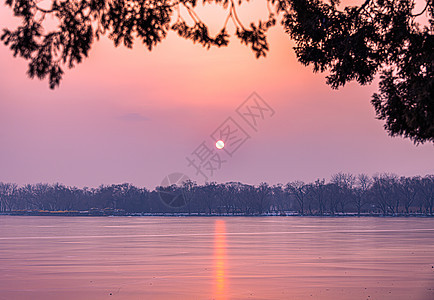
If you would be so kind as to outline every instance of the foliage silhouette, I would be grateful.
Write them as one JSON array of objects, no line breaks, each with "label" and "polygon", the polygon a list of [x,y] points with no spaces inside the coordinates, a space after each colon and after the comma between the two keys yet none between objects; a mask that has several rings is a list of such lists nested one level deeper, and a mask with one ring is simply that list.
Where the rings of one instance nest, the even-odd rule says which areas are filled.
[{"label": "foliage silhouette", "polygon": [[[179,36],[199,44],[206,48],[228,46],[229,34],[226,28],[230,20],[236,28],[235,34],[242,43],[250,47],[257,58],[265,56],[269,48],[266,36],[267,30],[276,24],[278,17],[286,31],[295,42],[295,52],[299,61],[305,65],[312,65],[315,72],[328,72],[327,83],[334,89],[354,80],[363,85],[372,82],[376,74],[381,73],[379,93],[373,94],[372,101],[378,119],[385,120],[385,128],[391,136],[404,136],[417,143],[434,142],[434,50],[434,18],[434,0],[426,0],[426,5],[422,12],[414,12],[414,0],[365,0],[361,5],[340,8],[339,0],[324,2],[320,0],[266,0],[269,13],[268,19],[245,26],[238,17],[237,9],[243,0],[203,0],[203,4],[221,5],[227,12],[227,17],[219,33],[213,37],[195,10],[199,3],[195,0],[76,0],[70,1],[52,0],[50,9],[40,7],[37,0],[6,0],[6,4],[12,8],[15,16],[22,19],[22,25],[13,30],[5,29],[0,39],[9,46],[15,56],[20,56],[29,61],[28,74],[31,78],[37,77],[41,79],[48,77],[51,89],[58,86],[62,78],[64,66],[71,68],[86,58],[94,41],[105,33],[111,38],[116,46],[122,44],[131,49],[135,39],[140,40],[150,51],[166,37],[169,30],[175,31]],[[43,27],[47,14],[57,19],[58,26],[53,31]],[[416,20],[419,16],[426,16],[429,22],[428,26],[421,27]],[[181,9],[187,12],[189,20],[184,19]]]}]

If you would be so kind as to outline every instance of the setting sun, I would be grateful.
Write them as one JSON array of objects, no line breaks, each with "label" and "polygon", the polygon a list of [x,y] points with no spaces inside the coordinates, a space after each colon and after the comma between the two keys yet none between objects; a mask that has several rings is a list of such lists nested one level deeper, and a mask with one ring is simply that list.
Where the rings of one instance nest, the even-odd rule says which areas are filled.
[{"label": "setting sun", "polygon": [[220,150],[224,148],[225,145],[223,141],[222,140],[218,140],[216,143],[216,148]]}]

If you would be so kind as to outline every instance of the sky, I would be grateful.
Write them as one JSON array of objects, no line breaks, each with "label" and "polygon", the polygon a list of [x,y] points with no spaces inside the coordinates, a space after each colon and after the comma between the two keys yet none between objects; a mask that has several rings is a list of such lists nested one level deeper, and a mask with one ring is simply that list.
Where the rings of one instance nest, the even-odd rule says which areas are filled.
[{"label": "sky", "polygon": [[[250,184],[265,182],[272,184],[301,180],[308,182],[321,178],[328,179],[337,172],[376,174],[386,172],[404,176],[434,174],[434,144],[415,145],[408,139],[389,137],[383,128],[383,121],[376,120],[374,110],[370,103],[371,96],[378,88],[378,80],[367,86],[351,83],[338,90],[333,90],[325,84],[325,74],[314,74],[311,67],[306,67],[297,62],[291,41],[280,25],[271,29],[268,36],[270,50],[266,58],[256,59],[252,51],[233,37],[228,48],[207,50],[170,32],[167,38],[150,53],[138,40],[133,49],[113,46],[113,42],[105,37],[94,43],[88,58],[73,69],[67,70],[59,88],[50,91],[47,81],[31,80],[26,76],[27,64],[22,58],[15,58],[6,46],[0,44],[0,181],[21,184],[44,182],[53,183],[57,182],[78,187],[129,182],[137,186],[156,187],[169,173],[180,172],[201,184],[206,180],[219,182],[238,181]],[[238,125],[239,133],[244,132],[243,143],[234,151],[237,139],[226,141],[226,151],[215,149],[212,135],[222,129],[222,125],[229,118]],[[237,113],[236,108],[247,109],[255,98],[262,107],[268,107],[263,119],[258,118],[256,131]],[[187,159],[198,161],[201,149],[213,150],[207,160],[217,169],[211,174],[204,163],[202,170],[207,178],[197,172]],[[265,3],[259,3],[239,10],[240,18],[248,24],[250,15],[264,17]],[[224,21],[224,14],[211,8],[197,10],[215,28]],[[9,8],[0,5],[0,26],[13,28],[16,23]],[[260,97],[248,98],[254,92]],[[217,158],[224,162],[219,165]]]}]

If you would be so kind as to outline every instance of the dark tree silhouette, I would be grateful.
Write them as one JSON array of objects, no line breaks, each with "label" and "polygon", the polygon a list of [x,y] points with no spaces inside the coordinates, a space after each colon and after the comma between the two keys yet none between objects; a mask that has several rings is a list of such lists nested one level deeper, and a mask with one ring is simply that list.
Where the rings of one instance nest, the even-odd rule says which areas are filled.
[{"label": "dark tree silhouette", "polygon": [[405,210],[408,215],[409,211],[409,210],[415,201],[417,196],[417,185],[413,182],[421,180],[418,178],[413,178],[401,177],[399,180],[399,185],[397,186],[397,190],[400,194],[402,201],[404,205]]},{"label": "dark tree silhouette", "polygon": [[[308,194],[313,198],[311,199],[315,200],[319,210],[319,214],[323,216],[325,209],[325,179],[319,180],[321,179],[317,179],[313,184],[309,185]],[[311,206],[310,208],[309,207],[310,211],[312,210]]]},{"label": "dark tree silhouette", "polygon": [[420,194],[422,195],[423,199],[423,201],[421,201],[421,206],[425,206],[426,211],[431,215],[433,215],[434,200],[434,175],[429,175],[417,181],[419,188],[417,189]]},{"label": "dark tree silhouette", "polygon": [[307,186],[304,182],[300,181],[296,181],[286,184],[285,189],[285,191],[290,195],[294,196],[297,202],[299,207],[299,211],[301,215],[304,215],[305,200],[307,192],[308,187]]},{"label": "dark tree silhouette", "polygon": [[283,211],[292,209],[291,204],[293,204],[289,201],[289,197],[282,184],[278,184],[271,187],[271,189],[270,198],[273,199],[272,204],[274,205],[273,208],[274,211],[282,212]]},{"label": "dark tree silhouette", "polygon": [[[361,212],[364,207],[369,204],[369,190],[371,187],[372,181],[368,175],[364,174],[359,174],[357,177],[357,185],[354,189],[354,199],[353,201],[357,209],[357,213],[359,216]],[[407,212],[408,214],[408,209]]]},{"label": "dark tree silhouette", "polygon": [[399,203],[398,197],[396,197],[396,186],[397,176],[392,174],[382,174],[373,177],[373,183],[371,188],[373,196],[377,200],[377,204],[380,209],[384,215],[388,215],[390,213],[394,214],[395,212],[396,204]]},{"label": "dark tree silhouette", "polygon": [[229,182],[225,184],[218,184],[215,189],[216,193],[216,197],[218,198],[223,210],[224,210],[226,214],[232,213],[233,214],[234,213],[236,196],[237,196],[238,183],[234,182]]},{"label": "dark tree silhouette", "polygon": [[[423,13],[414,13],[414,0],[366,0],[361,6],[347,7],[342,11],[336,8],[339,1],[332,1],[328,4],[318,0],[292,0],[284,3],[286,12],[283,23],[287,31],[296,42],[295,51],[300,62],[306,65],[313,64],[315,72],[328,70],[327,83],[335,89],[354,79],[362,85],[371,82],[377,73],[381,72],[380,92],[373,95],[372,101],[379,119],[386,121],[385,128],[391,136],[400,135],[411,138],[416,143],[434,140],[434,39],[433,35],[434,25],[434,0],[427,0]],[[430,26],[421,29],[414,19],[427,11],[429,18]]]},{"label": "dark tree silhouette", "polygon": [[[285,30],[295,42],[295,50],[298,60],[305,65],[312,65],[315,72],[328,71],[327,82],[334,89],[354,80],[363,85],[372,82],[376,74],[380,74],[379,93],[374,94],[371,101],[376,111],[377,118],[385,121],[385,128],[391,136],[406,136],[416,143],[434,142],[434,18],[434,0],[426,0],[426,7],[420,12],[414,12],[414,0],[366,0],[359,5],[341,8],[339,0],[266,0],[269,13],[268,19],[254,22],[247,26],[242,23],[237,14],[237,8],[244,0],[203,0],[203,4],[221,5],[228,13],[220,31],[215,35],[210,34],[208,27],[195,11],[198,1],[192,0],[53,0],[50,7],[41,7],[38,0],[5,0],[6,4],[12,8],[14,15],[22,20],[22,25],[13,30],[4,29],[1,39],[9,46],[15,56],[20,56],[29,61],[28,76],[42,79],[48,76],[51,89],[59,85],[65,66],[71,68],[82,61],[88,54],[94,41],[104,34],[108,35],[116,46],[123,44],[130,49],[135,40],[139,40],[150,50],[165,38],[169,30],[206,48],[228,46],[229,34],[226,28],[229,20],[236,26],[235,35],[254,52],[257,58],[265,56],[269,48],[266,36],[267,31],[279,19]],[[429,26],[420,26],[417,21],[418,16],[428,18]],[[57,22],[57,26],[47,26],[45,21],[51,15]],[[183,16],[182,11],[186,11],[187,16]]]},{"label": "dark tree silhouette", "polygon": [[339,173],[332,175],[331,183],[335,185],[337,189],[336,192],[337,190],[336,204],[339,205],[341,212],[344,212],[345,210],[346,205],[351,201],[353,190],[354,185],[356,180],[355,176],[351,174],[342,173]]},{"label": "dark tree silhouette", "polygon": [[17,186],[16,184],[6,183],[1,183],[0,181],[0,211],[9,211],[15,209],[16,205],[16,197],[15,197],[17,190]]}]

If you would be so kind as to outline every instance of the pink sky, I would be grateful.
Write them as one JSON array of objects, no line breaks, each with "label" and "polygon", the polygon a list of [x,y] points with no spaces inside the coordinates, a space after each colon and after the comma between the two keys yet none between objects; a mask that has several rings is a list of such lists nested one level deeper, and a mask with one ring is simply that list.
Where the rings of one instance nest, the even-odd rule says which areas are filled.
[{"label": "pink sky", "polygon": [[[166,40],[150,52],[138,42],[132,51],[123,47],[114,48],[112,42],[104,38],[93,45],[89,58],[72,70],[67,70],[60,87],[52,92],[46,81],[30,80],[26,75],[26,63],[21,59],[13,58],[11,51],[1,43],[0,50],[0,181],[17,183],[60,182],[67,185],[86,186],[127,182],[152,188],[160,183],[167,174],[178,171],[186,174],[195,180],[201,181],[185,159],[203,140],[209,141],[209,135],[229,116],[235,116],[235,109],[255,90],[275,111],[275,115],[263,122],[257,133],[250,132],[252,137],[209,179],[217,182],[236,181],[255,184],[265,181],[273,184],[297,180],[313,181],[317,178],[327,178],[339,171],[372,175],[379,172],[390,172],[405,176],[434,174],[434,148],[432,144],[416,146],[409,140],[389,137],[383,129],[383,123],[375,119],[375,114],[369,99],[377,89],[377,81],[369,86],[360,86],[354,83],[335,91],[325,84],[325,74],[313,74],[310,67],[304,67],[296,61],[291,42],[279,25],[269,32],[270,51],[267,58],[256,60],[252,51],[233,38],[228,48],[206,50],[171,33]],[[10,10],[0,5],[0,28],[13,24]]]}]

